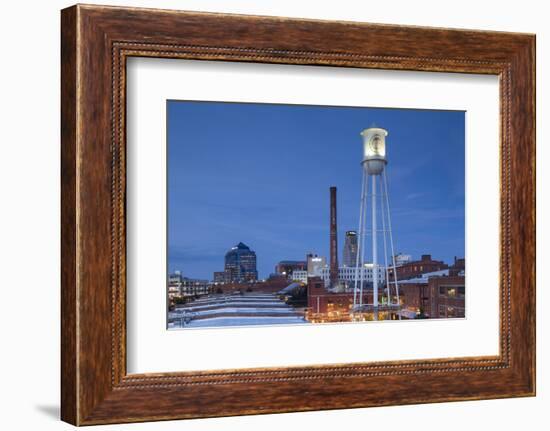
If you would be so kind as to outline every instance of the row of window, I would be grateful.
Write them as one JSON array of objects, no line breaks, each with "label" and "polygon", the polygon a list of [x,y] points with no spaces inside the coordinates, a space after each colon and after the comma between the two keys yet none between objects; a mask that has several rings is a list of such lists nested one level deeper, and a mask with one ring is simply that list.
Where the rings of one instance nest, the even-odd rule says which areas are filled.
[{"label": "row of window", "polygon": [[440,286],[439,289],[439,296],[447,297],[452,298],[457,297],[462,299],[465,295],[465,286]]},{"label": "row of window", "polygon": [[465,317],[465,309],[462,307],[457,307],[441,305],[439,307],[439,317],[450,318],[458,318]]}]

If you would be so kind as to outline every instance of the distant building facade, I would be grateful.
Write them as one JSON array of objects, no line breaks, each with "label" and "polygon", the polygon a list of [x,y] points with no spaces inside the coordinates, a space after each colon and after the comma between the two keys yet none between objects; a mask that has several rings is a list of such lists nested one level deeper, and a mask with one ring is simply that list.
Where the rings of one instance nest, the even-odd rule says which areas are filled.
[{"label": "distant building facade", "polygon": [[307,256],[307,272],[309,277],[320,276],[323,268],[326,267],[326,258],[316,255],[318,254],[309,253]]},{"label": "distant building facade", "polygon": [[[308,281],[308,310],[310,311],[309,320],[315,323],[326,321],[329,312],[336,313],[340,313],[344,314],[348,313],[353,305],[353,294],[349,293],[333,293],[328,291],[325,286],[325,280],[319,277],[311,277]],[[365,294],[365,301],[369,301],[368,300]]]},{"label": "distant building facade", "polygon": [[174,273],[168,274],[168,297],[170,301],[176,298],[181,296],[181,282],[183,278],[180,271],[175,271]]},{"label": "distant building facade", "polygon": [[170,300],[177,298],[179,298],[206,295],[211,293],[212,288],[211,284],[208,280],[188,278],[182,276],[181,272],[177,271],[168,275],[168,296]]},{"label": "distant building facade", "polygon": [[348,231],[345,233],[345,237],[343,251],[343,261],[342,263],[344,267],[355,267],[357,263],[358,240],[356,231]]},{"label": "distant building facade", "polygon": [[449,268],[433,272],[423,274],[414,278],[398,281],[401,303],[404,308],[419,314],[423,313],[424,317],[435,318],[461,318],[465,317],[465,259],[455,259],[454,264]]},{"label": "distant building facade", "polygon": [[[416,261],[408,261],[396,267],[397,280],[402,280],[414,278],[426,273],[443,270],[448,268],[448,265],[441,261],[433,260],[430,254],[421,255],[421,259]],[[388,272],[391,280],[393,277],[393,267],[389,267]]]},{"label": "distant building facade", "polygon": [[[350,312],[353,306],[354,294],[352,291],[340,292],[329,291],[325,286],[325,281],[319,277],[309,277],[307,287],[307,297],[308,299],[306,316],[307,320],[313,323],[336,322],[350,321],[351,316]],[[373,299],[373,294],[372,289],[366,289],[363,293],[363,303],[372,303]],[[382,299],[381,291],[378,298]]]},{"label": "distant building facade", "polygon": [[221,284],[226,282],[226,278],[225,271],[217,271],[213,273],[213,282],[216,284]]},{"label": "distant building facade", "polygon": [[224,278],[224,282],[229,283],[233,283],[252,282],[258,280],[256,253],[243,243],[241,242],[230,249],[225,255]]},{"label": "distant building facade", "polygon": [[304,270],[295,270],[292,272],[291,279],[294,281],[306,284],[308,280],[308,271]]},{"label": "distant building facade", "polygon": [[[356,267],[340,267],[338,271],[338,280],[344,284],[353,287],[356,274]],[[362,279],[367,286],[372,285],[374,272],[372,264],[366,264],[361,268],[357,268],[357,273],[358,279]],[[320,276],[328,287],[330,280],[330,273],[329,269],[326,265],[321,271],[321,275]],[[378,278],[379,284],[385,283],[385,267],[379,264],[377,268],[378,272]]]},{"label": "distant building facade", "polygon": [[430,278],[428,285],[429,292],[431,297],[429,311],[432,318],[465,318],[465,276],[449,276],[447,277],[438,277]]},{"label": "distant building facade", "polygon": [[[419,315],[423,313],[425,317],[431,317],[431,294],[428,286],[429,278],[435,276],[445,276],[443,275],[437,275],[425,274],[425,276],[404,280],[398,283],[399,288],[400,302],[404,309]],[[442,273],[447,271],[439,271]]]},{"label": "distant building facade", "polygon": [[168,275],[168,285],[180,283],[183,277],[180,271],[174,271],[174,272]]},{"label": "distant building facade", "polygon": [[453,265],[450,267],[450,271],[451,271],[450,275],[465,275],[465,258],[458,258],[455,256]]},{"label": "distant building facade", "polygon": [[206,295],[210,293],[211,289],[211,285],[208,280],[194,279],[183,277],[180,290],[181,296],[185,297],[190,296],[197,296]]},{"label": "distant building facade", "polygon": [[307,261],[301,261],[285,260],[279,262],[275,267],[275,274],[286,276],[289,279],[294,271],[307,271]]},{"label": "distant building facade", "polygon": [[409,254],[408,254],[399,253],[394,256],[394,258],[396,266],[401,266],[405,264],[410,263],[412,260],[412,256]]},{"label": "distant building facade", "polygon": [[287,277],[279,276],[271,277],[265,280],[259,280],[251,282],[234,282],[217,284],[213,285],[212,293],[217,294],[240,293],[275,293],[288,286],[290,283]]}]

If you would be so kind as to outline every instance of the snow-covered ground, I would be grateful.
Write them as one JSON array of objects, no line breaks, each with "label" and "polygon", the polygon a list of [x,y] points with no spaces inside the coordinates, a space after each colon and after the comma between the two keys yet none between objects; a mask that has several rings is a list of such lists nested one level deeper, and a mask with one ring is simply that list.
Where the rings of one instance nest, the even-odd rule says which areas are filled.
[{"label": "snow-covered ground", "polygon": [[176,318],[188,313],[197,316],[202,316],[213,315],[221,313],[228,313],[241,314],[239,313],[249,314],[253,313],[258,314],[289,314],[295,313],[295,310],[290,307],[283,307],[269,308],[263,307],[259,308],[251,307],[245,307],[226,306],[222,307],[216,307],[215,309],[197,310],[195,309],[177,312],[177,311],[169,313],[169,317],[173,317]]},{"label": "snow-covered ground", "polygon": [[227,308],[260,309],[266,309],[283,310],[289,307],[284,303],[279,301],[277,302],[222,302],[214,304],[206,304],[196,305],[190,304],[184,307],[179,307],[174,310],[174,313],[187,311],[200,312],[214,309]]},{"label": "snow-covered ground", "polygon": [[[239,326],[264,325],[296,324],[309,323],[302,317],[294,316],[288,317],[221,317],[197,320],[193,320],[183,327],[186,328],[222,327]],[[169,323],[169,329],[177,329],[181,328],[179,322]]]},{"label": "snow-covered ground", "polygon": [[186,328],[214,327],[261,325],[294,324],[307,323],[302,313],[290,306],[273,294],[246,294],[240,295],[228,294],[226,295],[212,295],[198,299],[188,304],[179,307],[168,313],[169,329]]}]

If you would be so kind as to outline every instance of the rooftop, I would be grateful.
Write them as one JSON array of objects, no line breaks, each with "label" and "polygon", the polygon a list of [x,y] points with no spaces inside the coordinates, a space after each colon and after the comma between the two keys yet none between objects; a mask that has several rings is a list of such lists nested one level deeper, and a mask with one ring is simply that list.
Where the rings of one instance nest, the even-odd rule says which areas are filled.
[{"label": "rooftop", "polygon": [[422,274],[419,276],[411,279],[403,280],[398,281],[399,284],[427,284],[429,279],[429,278],[439,276],[448,276],[449,274],[449,269],[443,269],[445,270],[435,271],[431,272]]},{"label": "rooftop", "polygon": [[250,248],[242,242],[239,242],[236,246],[232,247],[232,250],[237,250],[235,249],[244,250],[250,250]]}]

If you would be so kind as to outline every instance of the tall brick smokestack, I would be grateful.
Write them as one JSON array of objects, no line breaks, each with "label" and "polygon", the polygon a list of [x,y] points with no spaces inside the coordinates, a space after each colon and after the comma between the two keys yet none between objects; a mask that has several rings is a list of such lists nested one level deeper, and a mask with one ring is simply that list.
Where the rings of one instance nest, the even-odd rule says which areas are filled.
[{"label": "tall brick smokestack", "polygon": [[329,273],[330,287],[332,288],[338,286],[338,257],[337,234],[337,188],[333,186],[334,187],[330,187],[330,268]]}]

